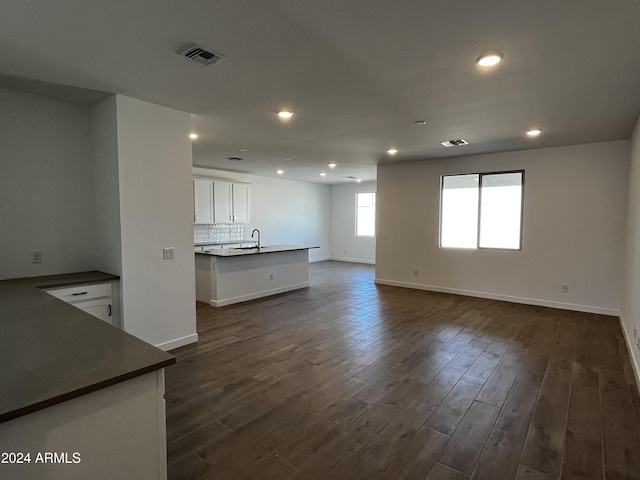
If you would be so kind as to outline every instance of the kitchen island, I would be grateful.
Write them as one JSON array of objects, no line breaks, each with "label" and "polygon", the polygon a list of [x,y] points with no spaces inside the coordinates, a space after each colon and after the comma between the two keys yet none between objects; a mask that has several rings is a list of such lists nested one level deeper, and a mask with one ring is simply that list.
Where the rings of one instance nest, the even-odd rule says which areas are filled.
[{"label": "kitchen island", "polygon": [[196,299],[214,306],[219,307],[294,290],[309,287],[308,250],[320,247],[316,246],[282,244],[250,248],[206,250],[195,252],[196,284]]},{"label": "kitchen island", "polygon": [[166,478],[166,450],[164,384],[164,367],[176,362],[174,357],[47,293],[47,289],[118,281],[119,277],[101,272],[87,272],[0,281],[0,326],[3,340],[0,357],[0,452],[8,453],[7,462],[0,464],[0,479],[99,479],[130,478],[155,480]]}]

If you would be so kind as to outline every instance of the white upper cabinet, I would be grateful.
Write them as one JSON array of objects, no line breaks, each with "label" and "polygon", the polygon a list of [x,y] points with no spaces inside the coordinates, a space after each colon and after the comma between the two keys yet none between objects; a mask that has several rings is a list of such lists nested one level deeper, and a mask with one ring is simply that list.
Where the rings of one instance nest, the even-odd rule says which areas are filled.
[{"label": "white upper cabinet", "polygon": [[233,221],[235,223],[245,223],[249,222],[249,188],[248,184],[237,183],[233,183],[231,187],[232,189],[232,199]]},{"label": "white upper cabinet", "polygon": [[248,198],[249,192],[249,188],[248,184],[217,180],[214,180],[214,217],[215,223],[247,223],[249,220],[249,202]]},{"label": "white upper cabinet", "polygon": [[249,184],[239,183],[223,180],[199,178],[193,178],[194,204],[194,224],[235,223],[247,223],[249,219]]},{"label": "white upper cabinet", "polygon": [[214,206],[214,219],[215,223],[233,223],[232,194],[232,182],[216,180],[213,182],[214,190],[213,202]]},{"label": "white upper cabinet", "polygon": [[213,199],[213,180],[194,178],[193,183],[194,209],[194,224],[214,224]]}]

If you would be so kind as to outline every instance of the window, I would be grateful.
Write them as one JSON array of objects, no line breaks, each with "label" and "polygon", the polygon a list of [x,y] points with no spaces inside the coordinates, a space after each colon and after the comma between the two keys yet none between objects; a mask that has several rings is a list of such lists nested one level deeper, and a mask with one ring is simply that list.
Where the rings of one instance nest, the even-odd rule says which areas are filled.
[{"label": "window", "polygon": [[375,193],[356,193],[356,236],[375,236]]},{"label": "window", "polygon": [[441,209],[440,247],[502,249],[521,250],[522,213],[524,176],[524,171],[443,176],[441,180]]}]

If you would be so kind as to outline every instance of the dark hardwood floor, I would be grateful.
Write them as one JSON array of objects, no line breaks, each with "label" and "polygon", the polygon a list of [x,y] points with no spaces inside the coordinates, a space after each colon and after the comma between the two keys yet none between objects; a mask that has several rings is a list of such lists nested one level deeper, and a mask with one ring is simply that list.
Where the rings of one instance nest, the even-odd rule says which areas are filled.
[{"label": "dark hardwood floor", "polygon": [[278,480],[349,479],[487,479],[491,480],[596,479],[640,479],[640,398],[617,318],[384,286],[373,285],[373,266],[329,262],[311,264],[311,288],[224,308],[197,305],[199,343],[174,351],[179,361],[166,370],[169,479],[261,479]]}]

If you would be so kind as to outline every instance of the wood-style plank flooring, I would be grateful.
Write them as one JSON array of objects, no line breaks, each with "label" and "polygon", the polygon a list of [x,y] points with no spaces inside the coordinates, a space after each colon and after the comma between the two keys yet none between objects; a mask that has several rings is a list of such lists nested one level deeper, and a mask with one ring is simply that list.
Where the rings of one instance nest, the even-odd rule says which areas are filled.
[{"label": "wood-style plank flooring", "polygon": [[463,480],[640,479],[640,397],[617,318],[377,285],[373,285],[373,266],[331,262],[311,264],[311,288],[219,309],[198,303],[197,315],[200,342],[174,351],[179,361],[166,370],[167,423],[169,480],[190,479],[304,480],[435,479]]}]

